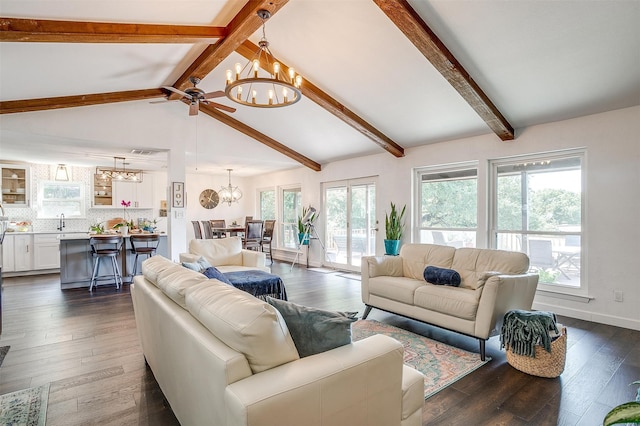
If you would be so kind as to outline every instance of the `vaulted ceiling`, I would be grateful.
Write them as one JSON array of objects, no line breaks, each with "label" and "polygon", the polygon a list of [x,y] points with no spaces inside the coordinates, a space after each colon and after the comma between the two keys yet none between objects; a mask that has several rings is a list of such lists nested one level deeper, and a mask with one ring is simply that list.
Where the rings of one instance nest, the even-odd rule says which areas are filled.
[{"label": "vaulted ceiling", "polygon": [[[279,0],[266,1],[202,0],[181,1],[151,0],[80,2],[69,0],[0,0],[0,160],[86,165],[111,165],[114,156],[126,157],[132,168],[159,169],[165,164],[164,150],[184,149],[189,171],[221,173],[229,167],[246,176],[303,165],[315,171],[331,161],[387,151],[391,162],[403,155],[406,148],[491,132],[506,143],[518,143],[518,134],[529,126],[640,104],[640,1],[589,2],[524,0],[516,2],[499,1]],[[187,89],[191,75],[203,79],[197,86],[206,91],[224,90],[225,70],[250,58],[263,31],[256,11],[265,8],[273,13],[265,28],[272,52],[283,65],[294,67],[304,77],[302,101],[290,107],[271,109],[246,107],[220,97],[216,101],[238,109],[232,114],[202,104],[198,116],[188,116],[188,106],[181,102],[151,103],[172,94],[161,86]],[[131,154],[132,149],[161,151],[151,155]]]}]

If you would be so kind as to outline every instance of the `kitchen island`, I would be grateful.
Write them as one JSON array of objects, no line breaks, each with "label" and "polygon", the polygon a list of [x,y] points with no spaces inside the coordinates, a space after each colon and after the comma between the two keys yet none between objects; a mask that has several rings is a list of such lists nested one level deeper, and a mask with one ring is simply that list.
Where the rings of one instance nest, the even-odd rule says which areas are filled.
[{"label": "kitchen island", "polygon": [[[93,269],[93,259],[89,242],[92,235],[86,234],[60,234],[60,275],[61,289],[65,289],[86,287],[90,286]],[[124,283],[130,283],[132,280],[132,273],[136,254],[132,252],[129,239],[130,235],[123,236],[124,240],[121,254],[119,257],[120,267]],[[160,234],[160,239],[156,254],[168,257],[168,246],[166,234]],[[101,267],[101,275],[107,275],[112,273],[111,266],[105,262]]]}]

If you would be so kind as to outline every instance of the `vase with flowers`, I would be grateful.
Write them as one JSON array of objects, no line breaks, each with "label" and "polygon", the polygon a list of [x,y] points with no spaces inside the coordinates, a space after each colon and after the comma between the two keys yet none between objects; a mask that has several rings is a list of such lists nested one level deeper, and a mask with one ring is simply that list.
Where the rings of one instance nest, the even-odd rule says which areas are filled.
[{"label": "vase with flowers", "polygon": [[133,228],[133,222],[129,218],[127,212],[127,208],[131,207],[131,201],[121,200],[121,204],[123,207],[123,212],[124,222],[121,222],[113,226],[114,229],[119,229],[122,235],[127,235],[129,230]]}]

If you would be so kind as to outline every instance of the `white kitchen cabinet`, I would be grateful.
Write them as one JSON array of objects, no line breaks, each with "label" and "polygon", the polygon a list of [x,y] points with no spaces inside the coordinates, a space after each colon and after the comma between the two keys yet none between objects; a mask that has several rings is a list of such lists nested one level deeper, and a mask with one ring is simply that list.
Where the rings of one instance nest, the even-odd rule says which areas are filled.
[{"label": "white kitchen cabinet", "polygon": [[28,207],[29,203],[30,190],[29,183],[29,167],[14,165],[0,164],[0,175],[1,203],[5,208],[18,207]]},{"label": "white kitchen cabinet", "polygon": [[57,234],[38,234],[33,236],[33,270],[56,269],[60,267],[59,239]]},{"label": "white kitchen cabinet", "polygon": [[130,208],[153,208],[153,183],[151,179],[148,179],[141,182],[119,182],[114,180],[112,183],[113,193],[113,199],[114,207],[122,207],[121,203],[123,200],[132,202]]},{"label": "white kitchen cabinet", "polygon": [[33,236],[30,234],[6,234],[3,244],[3,272],[18,272],[31,270],[33,266]]}]

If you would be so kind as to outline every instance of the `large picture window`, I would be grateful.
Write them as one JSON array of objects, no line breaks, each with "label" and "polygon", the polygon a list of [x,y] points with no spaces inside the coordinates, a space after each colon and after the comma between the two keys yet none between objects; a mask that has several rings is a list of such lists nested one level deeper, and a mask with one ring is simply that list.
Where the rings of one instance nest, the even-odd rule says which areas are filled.
[{"label": "large picture window", "polygon": [[260,217],[261,220],[272,220],[276,219],[276,192],[272,189],[267,190],[261,190],[259,193]]},{"label": "large picture window", "polygon": [[497,160],[492,162],[492,188],[494,189],[492,223],[492,243],[495,248],[525,252],[529,255],[531,271],[538,273],[542,284],[547,284],[580,288],[582,258],[581,241],[583,197],[582,182],[583,152],[570,152],[565,154],[530,156],[524,158]]},{"label": "large picture window", "polygon": [[459,247],[476,247],[477,219],[477,201],[478,197],[477,180],[477,170],[475,165],[468,165],[443,166],[435,168],[418,169],[416,177],[417,185],[417,200],[419,208],[415,209],[417,215],[415,222],[417,224],[415,237],[418,243],[429,243]]}]

